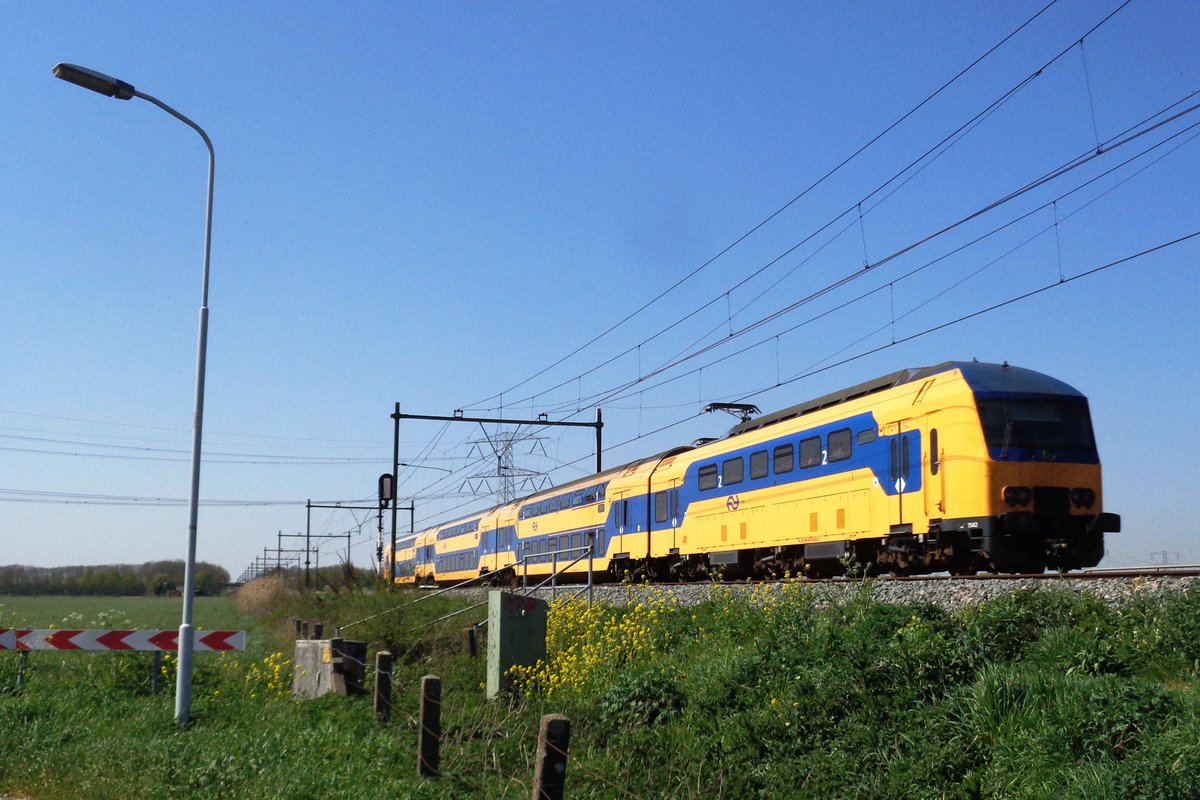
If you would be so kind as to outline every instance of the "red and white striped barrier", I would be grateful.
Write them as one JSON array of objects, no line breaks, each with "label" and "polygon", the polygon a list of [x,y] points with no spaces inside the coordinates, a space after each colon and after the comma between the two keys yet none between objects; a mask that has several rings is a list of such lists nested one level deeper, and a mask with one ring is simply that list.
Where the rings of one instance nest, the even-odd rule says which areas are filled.
[{"label": "red and white striped barrier", "polygon": [[[0,629],[0,650],[157,651],[178,651],[178,630],[82,630],[60,629]],[[245,649],[246,631],[196,631],[194,635],[194,651],[228,651]]]}]

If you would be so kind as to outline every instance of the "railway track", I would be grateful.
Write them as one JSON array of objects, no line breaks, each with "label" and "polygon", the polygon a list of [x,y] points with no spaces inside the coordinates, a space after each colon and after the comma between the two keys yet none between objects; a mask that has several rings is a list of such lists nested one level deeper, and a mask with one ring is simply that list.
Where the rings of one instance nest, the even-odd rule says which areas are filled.
[{"label": "railway track", "polygon": [[[594,585],[593,594],[601,602],[617,605],[638,601],[664,592],[682,605],[699,604],[711,598],[713,590],[724,589],[739,593],[766,589],[773,592],[793,584],[808,587],[820,597],[836,598],[866,588],[879,601],[896,603],[925,602],[952,608],[996,598],[1014,591],[1058,587],[1095,595],[1110,605],[1117,605],[1147,593],[1200,591],[1200,565],[1186,565],[1175,568],[1145,567],[1093,570],[1059,573],[953,576],[949,575],[806,578],[800,581],[793,580],[656,583],[633,584],[603,583]],[[544,586],[533,592],[538,596],[547,599],[584,595],[587,591],[586,584],[560,583],[556,587]],[[479,588],[460,591],[483,594]],[[509,591],[521,592],[519,587]]]},{"label": "railway track", "polygon": [[[1066,580],[1073,581],[1172,577],[1189,578],[1200,577],[1200,564],[1177,568],[1144,568],[1098,569],[1067,572],[1056,572],[1001,574],[981,573],[973,575],[959,575],[941,574],[906,576],[881,575],[864,577],[854,577],[840,576],[825,578],[780,579],[676,582],[655,581],[645,585],[668,587],[682,587],[702,585],[721,586],[739,586],[796,582],[807,584],[827,584],[840,585],[860,583],[910,583],[960,581],[974,581],[978,582],[997,581],[1043,580],[1047,581]],[[581,583],[558,583],[560,591],[581,585]],[[608,587],[624,585],[617,583],[596,584]]]},{"label": "railway track", "polygon": [[[1190,567],[1183,569],[1155,569],[1149,568],[1088,570],[1058,573],[1052,572],[1017,574],[996,574],[984,573],[968,576],[941,574],[918,576],[879,576],[867,580],[892,581],[995,581],[1018,580],[1085,580],[1122,579],[1160,577],[1200,577],[1200,567]],[[827,580],[846,581],[845,577]]]}]

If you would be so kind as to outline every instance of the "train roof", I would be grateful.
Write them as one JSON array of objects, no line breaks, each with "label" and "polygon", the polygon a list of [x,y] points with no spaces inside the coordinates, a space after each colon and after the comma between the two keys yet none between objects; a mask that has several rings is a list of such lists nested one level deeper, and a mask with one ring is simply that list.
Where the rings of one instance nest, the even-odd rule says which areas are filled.
[{"label": "train roof", "polygon": [[996,393],[1043,394],[1065,395],[1083,399],[1082,393],[1064,382],[1039,372],[1024,368],[1011,366],[1006,362],[1001,364],[974,362],[946,362],[940,365],[919,371],[912,380],[918,380],[934,374],[952,369],[960,369],[965,379],[977,396]]},{"label": "train roof", "polygon": [[516,500],[518,504],[560,494],[566,491],[572,486],[586,486],[607,481],[629,469],[648,462],[657,462],[665,458],[693,449],[690,445],[680,445],[650,456],[639,458],[627,463],[614,467],[607,468],[600,472],[574,479],[566,483],[538,491],[527,496]]},{"label": "train roof", "polygon": [[648,462],[655,462],[694,448],[685,445],[675,447],[649,457],[645,457],[614,467],[607,468],[601,472],[581,477],[560,485],[541,490],[522,497],[432,525],[418,533],[450,527],[469,522],[510,505],[518,505],[569,491],[568,487],[577,486],[587,486],[606,482],[630,468]]},{"label": "train roof", "polygon": [[975,362],[948,361],[932,366],[900,370],[748,421],[731,428],[726,438],[735,436],[902,385],[956,369],[961,370],[965,380],[976,394],[1006,393],[1053,394],[1083,397],[1080,392],[1063,382],[1033,370],[1002,364]]}]

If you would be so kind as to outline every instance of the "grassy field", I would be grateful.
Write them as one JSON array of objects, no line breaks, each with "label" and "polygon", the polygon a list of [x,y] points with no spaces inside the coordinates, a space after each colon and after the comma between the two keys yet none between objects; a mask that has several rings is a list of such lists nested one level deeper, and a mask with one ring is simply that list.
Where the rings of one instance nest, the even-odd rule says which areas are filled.
[{"label": "grassy field", "polygon": [[[140,629],[171,629],[179,627],[182,615],[182,601],[180,597],[0,596],[0,627],[55,628],[71,627],[95,629],[125,626]],[[253,621],[240,611],[229,597],[199,597],[194,600],[193,625],[207,629],[243,629]]]},{"label": "grassy field", "polygon": [[[522,698],[490,703],[483,699],[484,664],[461,652],[461,629],[476,613],[430,626],[431,621],[463,606],[442,596],[411,606],[412,595],[345,591],[340,595],[265,594],[253,602],[225,603],[229,621],[244,613],[261,650],[197,660],[193,724],[182,730],[173,722],[171,693],[149,694],[147,655],[32,654],[18,687],[13,654],[0,654],[0,796],[116,798],[361,798],[529,798],[538,723],[542,713],[564,713],[572,723],[567,795],[572,798],[887,798],[1069,798],[1184,800],[1200,796],[1200,594],[1141,597],[1118,609],[1064,590],[1025,591],[953,612],[930,606],[878,604],[864,592],[828,605],[796,582],[771,591],[719,595],[701,607],[682,607],[654,593],[622,608],[565,604],[552,609],[546,662],[515,674]],[[396,654],[395,714],[387,727],[374,721],[368,698],[291,699],[285,614],[336,625],[377,615],[352,629],[355,636]],[[430,672],[442,677],[442,778],[416,778],[417,685]],[[157,604],[98,603],[98,614],[114,609],[152,622]]]}]

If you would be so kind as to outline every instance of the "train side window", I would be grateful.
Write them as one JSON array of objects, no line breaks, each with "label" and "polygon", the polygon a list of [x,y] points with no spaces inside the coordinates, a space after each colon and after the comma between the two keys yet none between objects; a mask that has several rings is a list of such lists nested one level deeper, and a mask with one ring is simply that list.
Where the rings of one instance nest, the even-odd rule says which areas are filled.
[{"label": "train side window", "polygon": [[775,474],[780,474],[789,472],[793,470],[795,466],[794,453],[794,448],[791,443],[775,447],[773,457]]},{"label": "train side window", "polygon": [[938,446],[938,433],[936,428],[930,430],[930,470],[932,475],[937,475],[940,467],[940,454]]},{"label": "train side window", "polygon": [[828,461],[832,462],[846,460],[851,457],[852,449],[852,434],[849,428],[831,432],[828,437]]},{"label": "train side window", "polygon": [[700,467],[698,474],[698,490],[704,490],[715,489],[718,485],[718,470],[716,464],[710,464]]},{"label": "train side window", "polygon": [[857,441],[859,445],[864,445],[876,441],[877,437],[877,432],[875,428],[870,428],[859,431],[857,435]]},{"label": "train side window", "polygon": [[654,509],[654,522],[661,523],[666,521],[668,517],[668,513],[667,492],[665,491],[655,492],[653,497]]},{"label": "train side window", "polygon": [[822,457],[821,440],[819,436],[805,439],[800,442],[799,449],[799,463],[801,468],[808,468],[822,464]]},{"label": "train side window", "polygon": [[755,479],[765,477],[768,473],[768,465],[769,463],[767,450],[760,450],[752,453],[750,457],[750,478]]},{"label": "train side window", "polygon": [[727,486],[739,483],[743,480],[744,474],[744,464],[742,456],[725,460],[722,465],[722,485]]}]

